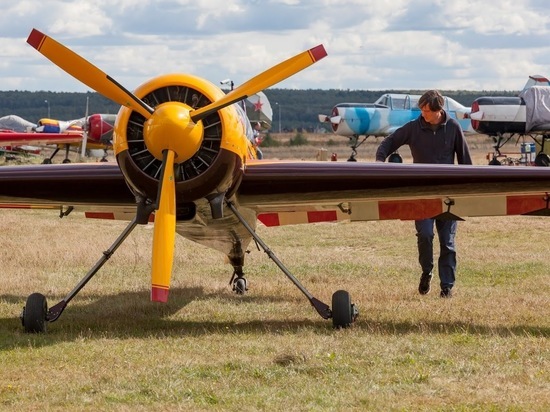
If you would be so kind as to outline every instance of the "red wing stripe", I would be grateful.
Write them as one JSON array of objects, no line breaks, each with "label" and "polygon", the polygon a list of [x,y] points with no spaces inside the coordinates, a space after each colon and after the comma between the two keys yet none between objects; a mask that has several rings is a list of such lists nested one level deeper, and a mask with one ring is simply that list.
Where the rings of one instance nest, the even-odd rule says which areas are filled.
[{"label": "red wing stripe", "polygon": [[507,215],[518,215],[530,212],[544,208],[546,208],[546,202],[543,195],[534,195],[512,196],[507,196],[507,205],[506,203],[507,211]]},{"label": "red wing stripe", "polygon": [[115,220],[115,218],[114,213],[110,212],[85,212],[85,217],[87,218],[104,219],[111,220]]},{"label": "red wing stripe", "polygon": [[307,212],[308,223],[327,222],[333,221],[337,221],[337,212],[335,211],[309,211],[311,212]]},{"label": "red wing stripe", "polygon": [[417,200],[387,201],[379,201],[379,219],[382,220],[392,219],[411,220],[415,220],[431,218],[442,213],[442,203],[440,199],[421,199]]},{"label": "red wing stripe", "polygon": [[269,227],[276,226],[280,226],[280,223],[278,213],[263,213],[258,215],[258,220],[260,220],[264,225]]}]

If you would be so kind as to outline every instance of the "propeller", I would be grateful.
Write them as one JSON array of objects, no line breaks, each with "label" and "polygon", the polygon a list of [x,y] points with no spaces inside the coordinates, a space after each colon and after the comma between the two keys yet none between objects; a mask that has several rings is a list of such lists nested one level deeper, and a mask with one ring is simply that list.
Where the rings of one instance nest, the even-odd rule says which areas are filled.
[{"label": "propeller", "polygon": [[210,114],[236,102],[246,98],[279,82],[306,68],[327,55],[323,45],[322,44],[303,52],[280,63],[263,72],[237,87],[220,99],[208,105],[198,109],[190,113],[191,119],[195,123]]},{"label": "propeller", "polygon": [[174,253],[176,220],[176,191],[174,171],[175,161],[182,162],[191,157],[200,145],[204,130],[200,121],[208,115],[273,85],[304,69],[327,55],[324,47],[320,45],[299,54],[259,74],[216,101],[193,111],[181,103],[165,104],[152,108],[105,73],[77,54],[40,31],[33,29],[27,40],[29,44],[63,70],[97,92],[119,104],[139,113],[146,118],[144,136],[148,150],[156,157],[162,156],[161,176],[158,189],[153,238],[151,300],[167,302]]},{"label": "propeller", "polygon": [[175,178],[174,177],[174,158],[175,154],[173,150],[164,150],[163,157],[162,174],[158,194],[157,210],[155,216],[153,239],[152,268],[152,278],[151,301],[167,302],[173,262],[175,240],[176,220]]},{"label": "propeller", "polygon": [[55,64],[72,76],[104,96],[123,106],[127,107],[138,112],[148,119],[153,112],[153,109],[130,92],[105,73],[89,62],[74,52],[50,37],[33,28],[26,42],[29,44]]}]

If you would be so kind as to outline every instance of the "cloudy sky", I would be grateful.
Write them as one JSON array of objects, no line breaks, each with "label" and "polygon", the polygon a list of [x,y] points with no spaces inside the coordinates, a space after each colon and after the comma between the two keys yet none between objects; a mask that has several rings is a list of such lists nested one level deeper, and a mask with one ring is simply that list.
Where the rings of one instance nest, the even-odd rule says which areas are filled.
[{"label": "cloudy sky", "polygon": [[19,0],[2,3],[0,11],[0,90],[86,91],[90,90],[60,70],[25,42],[32,28],[36,28],[80,54],[130,90],[152,77],[169,72],[183,72],[198,75],[218,84],[223,79],[230,78],[238,85],[264,70],[300,52],[322,43],[328,52],[327,57],[306,70],[275,86],[292,89],[407,89],[520,90],[529,75],[538,74],[550,76],[550,7],[547,0],[502,0],[498,2],[463,0],[457,1],[429,0],[86,0]]}]

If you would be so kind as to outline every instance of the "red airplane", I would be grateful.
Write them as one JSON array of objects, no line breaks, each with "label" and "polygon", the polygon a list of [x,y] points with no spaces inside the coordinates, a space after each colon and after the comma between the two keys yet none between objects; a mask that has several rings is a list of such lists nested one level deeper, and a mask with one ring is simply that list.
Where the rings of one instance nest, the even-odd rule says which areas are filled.
[{"label": "red airplane", "polygon": [[56,144],[57,147],[49,158],[44,159],[43,163],[47,164],[52,163],[53,158],[61,148],[65,148],[66,156],[62,163],[70,163],[69,157],[69,151],[72,146],[78,146],[82,148],[82,153],[87,149],[96,149],[103,150],[105,154],[101,157],[105,159],[107,150],[112,148],[112,142],[113,126],[117,115],[105,114],[93,114],[84,118],[68,121],[63,121],[52,119],[40,119],[36,126],[31,131],[25,132],[16,132],[9,130],[0,130],[0,146],[37,145],[47,145]]},{"label": "red airplane", "polygon": [[44,332],[47,324],[58,319],[69,303],[95,275],[138,224],[153,224],[151,300],[164,302],[168,299],[176,234],[224,253],[233,267],[232,284],[236,294],[244,294],[248,288],[243,269],[246,249],[253,239],[303,294],[322,318],[331,319],[334,327],[348,327],[355,321],[359,311],[346,290],[338,290],[332,296],[332,307],[313,296],[254,231],[259,221],[268,226],[342,220],[415,219],[433,217],[456,219],[460,217],[486,215],[549,214],[550,169],[477,166],[347,162],[270,161],[255,159],[250,124],[241,106],[235,103],[308,67],[326,56],[324,46],[316,46],[268,69],[226,94],[213,83],[192,75],[174,74],[156,77],[131,92],[79,55],[37,30],[33,30],[26,41],[58,66],[93,89],[123,106],[117,116],[114,135],[114,148],[117,164],[106,163],[12,166],[0,167],[0,208],[45,208],[59,210],[61,217],[80,210],[88,217],[131,220],[129,224],[75,287],[60,302],[49,308],[44,294],[34,293],[28,297],[21,317],[26,332]]}]

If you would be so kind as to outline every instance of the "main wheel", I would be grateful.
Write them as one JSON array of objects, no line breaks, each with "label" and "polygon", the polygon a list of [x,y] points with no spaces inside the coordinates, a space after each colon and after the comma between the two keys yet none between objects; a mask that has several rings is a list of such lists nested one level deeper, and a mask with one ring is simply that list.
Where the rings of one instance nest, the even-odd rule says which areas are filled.
[{"label": "main wheel", "polygon": [[47,301],[44,295],[37,293],[32,293],[27,299],[25,307],[23,308],[22,321],[26,333],[41,333],[46,332],[46,326],[47,324],[46,317],[48,309],[47,306]]},{"label": "main wheel", "polygon": [[351,326],[351,325],[355,319],[355,310],[354,306],[351,302],[350,294],[346,291],[342,290],[338,290],[333,294],[332,299],[332,312],[333,328],[345,328]]}]

